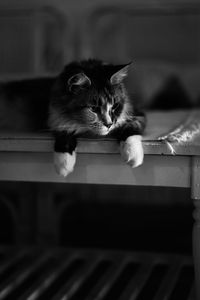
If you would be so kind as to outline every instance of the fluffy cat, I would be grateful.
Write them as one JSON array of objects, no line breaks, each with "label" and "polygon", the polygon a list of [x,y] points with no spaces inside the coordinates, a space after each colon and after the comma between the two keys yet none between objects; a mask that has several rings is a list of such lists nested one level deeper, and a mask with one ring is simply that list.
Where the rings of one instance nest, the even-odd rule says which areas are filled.
[{"label": "fluffy cat", "polygon": [[57,79],[52,90],[50,100],[48,125],[55,135],[54,156],[54,161],[57,172],[64,177],[73,171],[76,160],[76,153],[77,137],[89,135],[99,137],[115,137],[119,141],[121,154],[125,161],[134,168],[141,165],[143,161],[143,149],[141,140],[141,136],[145,127],[145,118],[143,114],[138,114],[134,105],[130,98],[123,82],[127,75],[131,64],[119,65],[106,64],[98,60],[84,60],[86,61],[74,62],[67,65]]}]

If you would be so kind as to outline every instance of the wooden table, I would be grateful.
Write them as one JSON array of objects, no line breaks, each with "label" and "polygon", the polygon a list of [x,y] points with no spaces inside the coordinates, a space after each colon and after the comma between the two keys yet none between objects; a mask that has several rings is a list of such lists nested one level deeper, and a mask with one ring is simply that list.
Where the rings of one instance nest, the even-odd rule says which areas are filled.
[{"label": "wooden table", "polygon": [[23,134],[19,133],[1,133],[0,138],[0,180],[19,181],[83,183],[137,185],[158,186],[181,187],[190,188],[194,206],[193,250],[196,281],[197,299],[200,299],[200,136],[198,135],[191,141],[183,144],[173,145],[177,155],[172,155],[170,149],[165,142],[158,140],[158,137],[168,132],[177,126],[187,118],[188,111],[177,111],[175,112],[152,112],[148,114],[148,123],[147,130],[143,139],[143,143],[145,154],[144,164],[140,167],[133,169],[124,163],[119,154],[118,145],[115,140],[96,140],[80,139],[78,143],[77,154],[77,160],[74,172],[66,178],[59,177],[55,172],[53,164],[53,140],[51,135],[30,133]]}]

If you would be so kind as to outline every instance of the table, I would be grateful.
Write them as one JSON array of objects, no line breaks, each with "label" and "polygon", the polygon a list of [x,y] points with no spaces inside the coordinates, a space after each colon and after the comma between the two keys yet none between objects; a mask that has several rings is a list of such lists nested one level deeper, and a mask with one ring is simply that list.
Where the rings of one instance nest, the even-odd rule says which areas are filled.
[{"label": "table", "polygon": [[77,160],[74,172],[66,178],[59,177],[55,172],[53,164],[53,140],[50,134],[42,133],[0,133],[0,180],[5,181],[13,181],[77,183],[139,185],[158,186],[181,187],[190,188],[194,206],[193,250],[197,296],[200,300],[200,195],[200,135],[196,134],[193,140],[181,144],[173,145],[176,155],[173,155],[170,148],[166,142],[157,138],[166,134],[187,120],[190,111],[178,111],[165,112],[157,111],[147,113],[148,125],[143,140],[145,156],[143,165],[134,169],[125,164],[119,154],[119,150],[118,145],[115,140],[109,139],[78,139]]}]

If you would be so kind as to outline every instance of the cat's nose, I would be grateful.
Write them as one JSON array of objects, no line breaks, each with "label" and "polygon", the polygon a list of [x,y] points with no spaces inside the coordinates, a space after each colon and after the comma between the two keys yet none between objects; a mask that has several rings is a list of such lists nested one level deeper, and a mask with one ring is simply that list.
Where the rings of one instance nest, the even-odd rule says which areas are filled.
[{"label": "cat's nose", "polygon": [[105,114],[105,115],[102,121],[103,121],[103,125],[107,127],[108,128],[110,128],[111,127],[113,122],[112,121],[111,117],[107,114]]},{"label": "cat's nose", "polygon": [[104,125],[109,129],[112,125],[112,123],[105,123]]}]

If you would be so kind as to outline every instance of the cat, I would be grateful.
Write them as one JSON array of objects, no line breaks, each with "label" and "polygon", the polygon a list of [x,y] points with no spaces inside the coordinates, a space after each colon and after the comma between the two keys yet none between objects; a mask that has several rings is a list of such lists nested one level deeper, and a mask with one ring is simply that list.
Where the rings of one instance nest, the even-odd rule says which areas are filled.
[{"label": "cat", "polygon": [[76,154],[77,138],[86,136],[103,137],[113,137],[118,140],[122,157],[131,167],[136,167],[142,164],[143,160],[142,134],[145,128],[146,122],[144,113],[139,113],[130,98],[124,84],[124,80],[127,76],[131,63],[122,65],[106,64],[100,60],[92,59],[69,63],[70,64],[66,65],[53,86],[50,97],[48,125],[55,137],[54,152],[54,162],[56,170],[58,174],[65,177],[72,172],[73,172],[76,160]]}]

